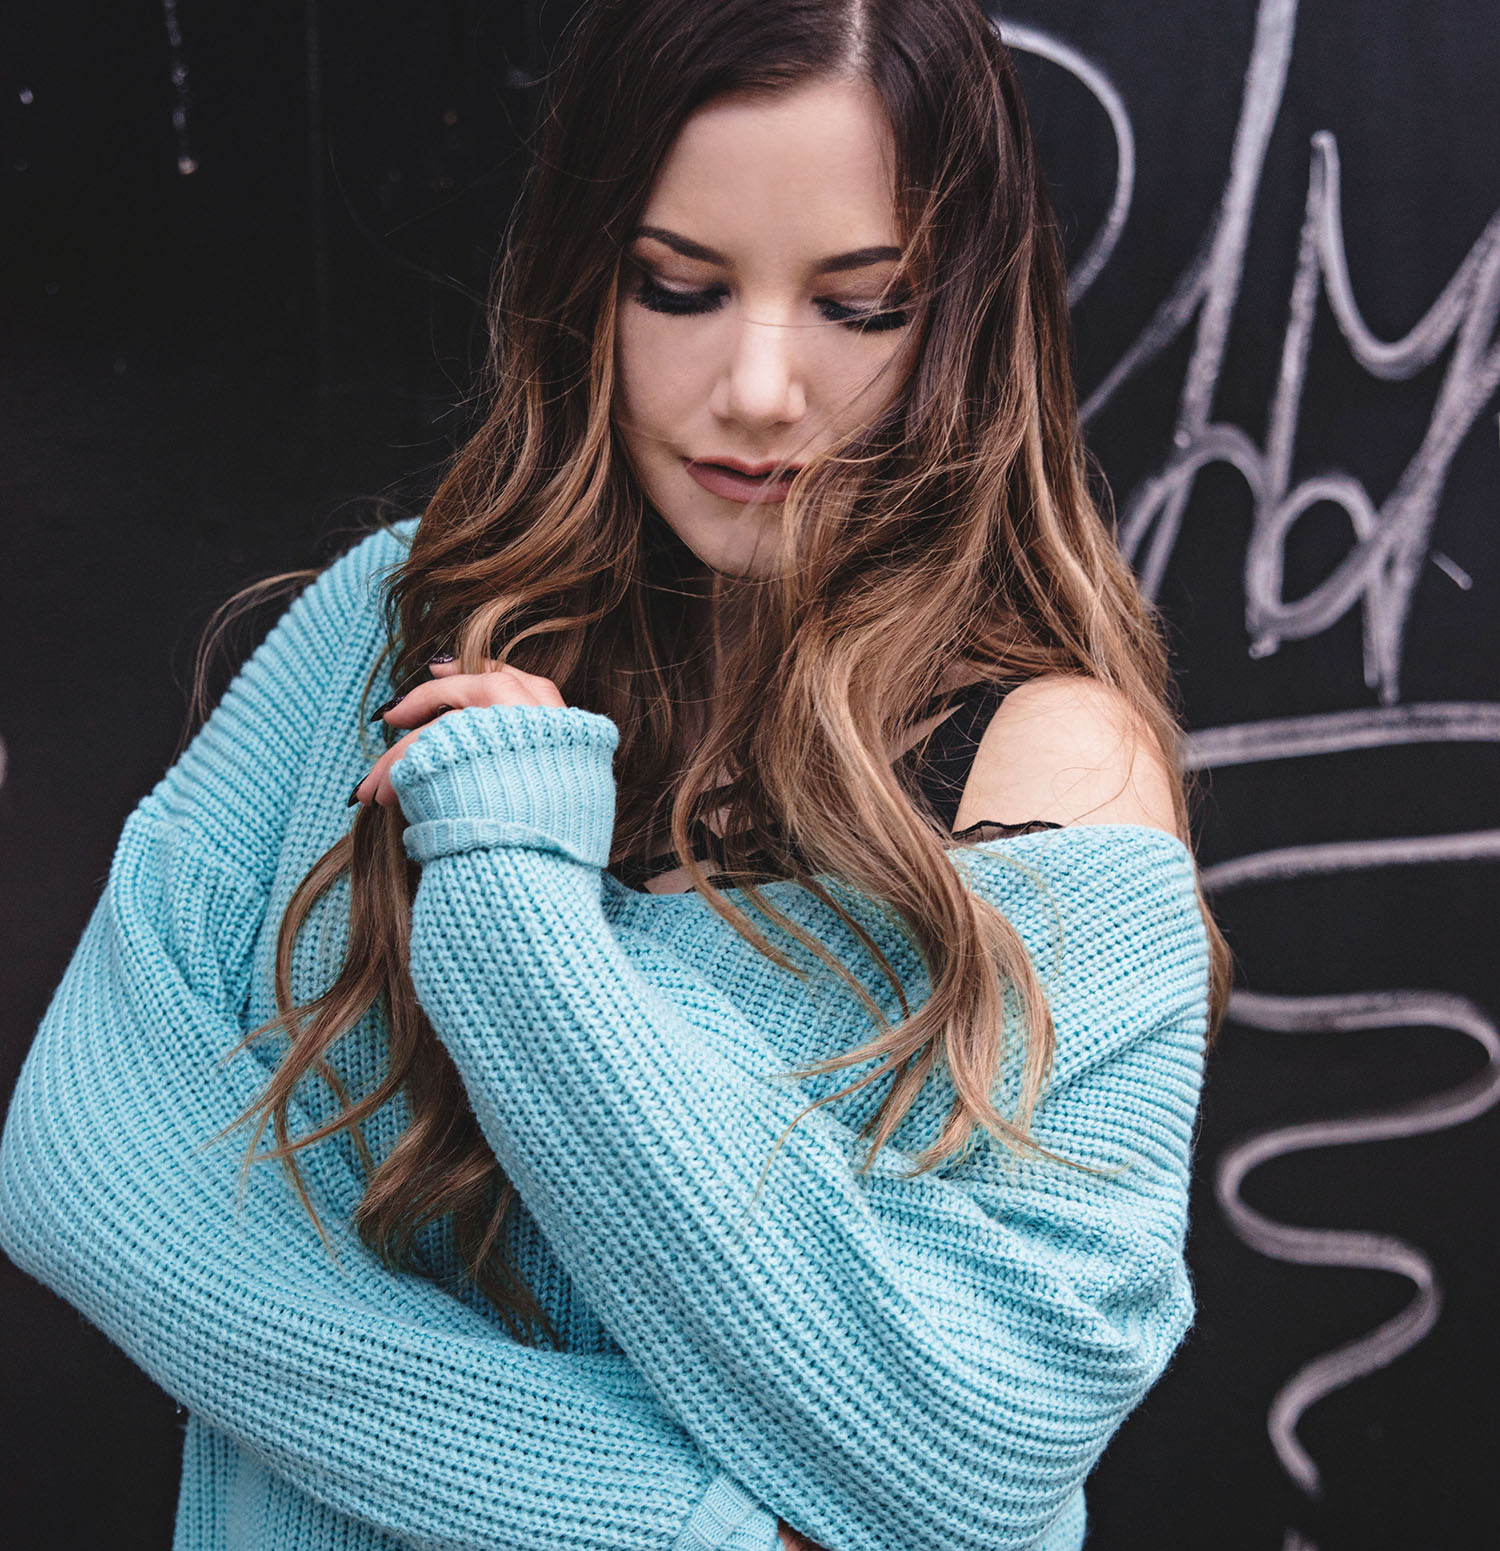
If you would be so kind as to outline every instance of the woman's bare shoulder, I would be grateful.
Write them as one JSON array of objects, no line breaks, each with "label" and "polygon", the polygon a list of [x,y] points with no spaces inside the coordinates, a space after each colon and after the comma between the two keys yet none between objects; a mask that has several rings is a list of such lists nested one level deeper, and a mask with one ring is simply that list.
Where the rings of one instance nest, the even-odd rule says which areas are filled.
[{"label": "woman's bare shoulder", "polygon": [[1177,833],[1174,798],[1175,781],[1158,746],[1122,692],[1092,676],[1059,673],[1040,676],[1018,686],[1005,697],[983,732],[957,813],[955,830],[987,817],[1013,823],[1036,819],[1065,824],[1138,823]]}]

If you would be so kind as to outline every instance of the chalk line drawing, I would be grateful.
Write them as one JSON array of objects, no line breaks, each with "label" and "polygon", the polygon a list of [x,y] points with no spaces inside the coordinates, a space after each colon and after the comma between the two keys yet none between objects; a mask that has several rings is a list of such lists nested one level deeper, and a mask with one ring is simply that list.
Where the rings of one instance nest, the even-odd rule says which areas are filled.
[{"label": "chalk line drawing", "polygon": [[[1500,741],[1500,704],[1462,701],[1399,705],[1402,661],[1415,584],[1428,559],[1465,592],[1475,581],[1458,561],[1430,545],[1437,508],[1457,449],[1500,385],[1500,346],[1491,339],[1500,305],[1500,212],[1491,218],[1436,299],[1404,336],[1383,341],[1367,326],[1354,297],[1341,221],[1339,142],[1325,129],[1312,134],[1302,226],[1263,446],[1243,427],[1212,418],[1271,138],[1280,110],[1296,30],[1297,0],[1259,0],[1226,181],[1216,214],[1183,272],[1130,346],[1079,407],[1086,427],[1133,378],[1189,328],[1196,327],[1170,447],[1161,466],[1130,493],[1122,508],[1118,536],[1148,598],[1159,597],[1199,470],[1220,461],[1240,471],[1252,497],[1252,530],[1242,563],[1248,654],[1263,658],[1286,641],[1315,638],[1357,607],[1363,612],[1362,675],[1382,705],[1197,730],[1187,738],[1187,766],[1200,769],[1403,744]],[[1443,1305],[1437,1272],[1423,1250],[1386,1234],[1278,1224],[1245,1204],[1240,1186],[1255,1166],[1289,1154],[1441,1130],[1474,1118],[1500,1101],[1500,1035],[1488,1014],[1469,999],[1439,990],[1402,989],[1303,996],[1233,991],[1228,1017],[1247,1026],[1290,1033],[1414,1026],[1448,1027],[1472,1038],[1487,1056],[1483,1071],[1458,1087],[1390,1109],[1270,1129],[1241,1139],[1216,1161],[1214,1185],[1227,1224],[1247,1245],[1274,1260],[1396,1272],[1412,1282],[1412,1300],[1393,1320],[1305,1363],[1281,1385],[1268,1411],[1268,1435],[1284,1472],[1311,1499],[1322,1494],[1321,1473],[1295,1434],[1299,1419],[1316,1400],[1389,1364],[1429,1333]],[[1355,363],[1378,380],[1412,378],[1453,346],[1425,432],[1393,490],[1379,506],[1354,474],[1323,471],[1290,485],[1312,334],[1322,296]],[[1500,857],[1500,829],[1289,846],[1226,860],[1201,870],[1205,891],[1217,895],[1267,882],[1350,871],[1475,862]],[[1126,97],[1100,65],[1046,30],[991,16],[1006,46],[1056,63],[1090,90],[1109,120],[1117,149],[1115,186],[1108,212],[1070,279],[1070,302],[1092,287],[1124,236],[1136,179],[1136,148]],[[1351,547],[1330,574],[1299,599],[1284,596],[1286,546],[1299,518],[1320,502],[1342,507],[1351,528]],[[1313,1539],[1288,1526],[1281,1551],[1318,1551]]]},{"label": "chalk line drawing", "polygon": [[1196,730],[1188,735],[1184,761],[1188,769],[1215,768],[1270,759],[1417,743],[1500,742],[1500,704],[1488,702],[1431,702],[1264,719],[1249,723]]},{"label": "chalk line drawing", "polygon": [[1500,858],[1500,829],[1455,834],[1328,842],[1285,847],[1228,860],[1203,869],[1204,886],[1223,891],[1248,884],[1283,881],[1295,877],[1401,865],[1468,862]]},{"label": "chalk line drawing", "polygon": [[[1187,267],[1140,334],[1079,408],[1087,426],[1124,385],[1196,321],[1196,338],[1181,393],[1172,447],[1162,467],[1133,491],[1119,518],[1121,547],[1135,563],[1146,595],[1158,597],[1199,469],[1221,461],[1239,470],[1253,496],[1253,528],[1243,567],[1251,655],[1273,653],[1283,641],[1315,637],[1357,605],[1364,609],[1364,680],[1388,704],[1398,700],[1403,638],[1421,563],[1429,558],[1463,587],[1472,584],[1467,572],[1448,556],[1432,553],[1429,542],[1437,507],[1455,451],[1500,384],[1500,349],[1491,338],[1500,304],[1500,212],[1491,218],[1437,299],[1405,335],[1391,342],[1377,338],[1363,320],[1350,282],[1340,209],[1338,140],[1326,130],[1314,133],[1303,224],[1265,445],[1261,448],[1244,428],[1211,417],[1248,251],[1253,213],[1285,85],[1297,17],[1297,0],[1260,0],[1227,183],[1216,216]],[[1361,481],[1344,471],[1321,472],[1289,486],[1314,318],[1322,294],[1355,361],[1375,378],[1398,381],[1416,375],[1455,344],[1425,435],[1386,502],[1377,507]],[[1110,214],[1080,266],[1081,295],[1121,237],[1135,178],[1134,146],[1122,93],[1072,47],[1039,30],[1004,23],[999,32],[1008,45],[1046,58],[1075,74],[1109,116],[1121,157]],[[1343,507],[1352,528],[1353,545],[1331,574],[1300,599],[1283,597],[1285,547],[1303,513],[1324,501]]]},{"label": "chalk line drawing", "polygon": [[1287,1126],[1253,1134],[1221,1153],[1215,1173],[1216,1196],[1227,1220],[1246,1245],[1273,1259],[1297,1264],[1387,1271],[1406,1277],[1413,1285],[1413,1297],[1397,1314],[1370,1331],[1306,1362],[1282,1384],[1271,1404],[1267,1421],[1271,1440],[1284,1470],[1310,1498],[1322,1495],[1319,1469],[1296,1435],[1296,1425],[1306,1410],[1324,1396],[1390,1364],[1422,1340],[1436,1323],[1442,1302],[1437,1271],[1423,1250],[1389,1234],[1323,1227],[1311,1228],[1282,1224],[1248,1207],[1240,1193],[1245,1176],[1274,1159],[1319,1148],[1368,1143],[1443,1130],[1477,1117],[1500,1101],[1500,1035],[1491,1019],[1468,998],[1436,991],[1398,990],[1311,996],[1287,996],[1239,991],[1232,993],[1230,1015],[1238,1024],[1285,1033],[1355,1031],[1404,1027],[1442,1027],[1469,1035],[1485,1052],[1487,1063],[1477,1075],[1450,1089],[1391,1108]]},{"label": "chalk line drawing", "polygon": [[1104,222],[1069,275],[1067,293],[1069,307],[1075,306],[1104,268],[1122,237],[1134,193],[1136,160],[1135,137],[1122,93],[1114,86],[1103,69],[1068,42],[1044,30],[1010,20],[998,22],[991,21],[1008,49],[1050,61],[1072,75],[1091,92],[1108,118],[1116,149],[1115,187]]},{"label": "chalk line drawing", "polygon": [[[1322,1473],[1295,1433],[1299,1420],[1317,1400],[1395,1361],[1429,1334],[1441,1311],[1442,1293],[1437,1271],[1423,1250],[1391,1235],[1333,1228],[1306,1228],[1280,1223],[1254,1210],[1242,1198],[1243,1179],[1255,1168],[1274,1159],[1328,1146],[1361,1144],[1443,1130],[1474,1118],[1500,1103],[1500,1030],[1472,999],[1437,990],[1407,989],[1288,997],[1237,989],[1231,993],[1228,1018],[1249,1027],[1292,1033],[1422,1027],[1449,1028],[1473,1038],[1488,1059],[1480,1072],[1455,1087],[1388,1109],[1253,1132],[1221,1153],[1214,1170],[1216,1199],[1232,1231],[1251,1248],[1281,1262],[1394,1272],[1409,1279],[1414,1291],[1408,1305],[1380,1326],[1304,1363],[1278,1388],[1268,1411],[1269,1439],[1287,1476],[1313,1500],[1322,1496]],[[1189,735],[1187,762],[1195,769],[1417,742],[1500,741],[1500,703],[1416,705],[1206,729]],[[1470,862],[1500,858],[1500,829],[1462,833],[1303,844],[1228,859],[1200,869],[1203,889],[1216,900],[1231,889],[1262,883],[1373,868]],[[1284,1546],[1317,1551],[1315,1544],[1290,1529]]]}]

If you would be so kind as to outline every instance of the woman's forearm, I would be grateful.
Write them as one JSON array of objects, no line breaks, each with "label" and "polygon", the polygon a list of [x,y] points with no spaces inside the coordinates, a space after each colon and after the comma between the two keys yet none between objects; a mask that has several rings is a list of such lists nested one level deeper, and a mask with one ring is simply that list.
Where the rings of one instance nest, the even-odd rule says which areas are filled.
[{"label": "woman's forearm", "polygon": [[[275,1167],[254,1168],[237,1203],[243,1134],[203,1145],[256,1096],[263,1070],[248,1052],[216,1066],[242,1035],[234,1015],[264,902],[260,885],[148,799],[126,825],[105,889],[43,1020],[20,1076],[0,1148],[0,1243],[16,1263],[78,1308],[178,1401],[261,1458],[307,1496],[411,1546],[444,1551],[534,1551],[534,1547],[771,1551],[775,1521],[702,1453],[619,1354],[581,1355],[526,1348],[429,1281],[388,1271],[355,1236],[347,1210],[362,1190],[332,1146],[299,1153],[322,1219],[336,1237],[336,1264],[290,1186]],[[307,1117],[293,1104],[294,1132]]]}]

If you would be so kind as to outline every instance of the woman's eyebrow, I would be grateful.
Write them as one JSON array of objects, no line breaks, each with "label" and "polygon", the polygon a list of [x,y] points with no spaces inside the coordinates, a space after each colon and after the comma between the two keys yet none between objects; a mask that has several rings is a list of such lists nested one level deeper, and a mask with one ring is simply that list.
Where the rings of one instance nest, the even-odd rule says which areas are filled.
[{"label": "woman's eyebrow", "polygon": [[[718,252],[677,233],[661,227],[642,225],[631,231],[630,240],[649,238],[659,242],[685,257],[728,268],[728,260]],[[846,271],[898,259],[902,256],[901,248],[890,246],[872,246],[827,258],[817,263],[812,270],[818,274]]]}]

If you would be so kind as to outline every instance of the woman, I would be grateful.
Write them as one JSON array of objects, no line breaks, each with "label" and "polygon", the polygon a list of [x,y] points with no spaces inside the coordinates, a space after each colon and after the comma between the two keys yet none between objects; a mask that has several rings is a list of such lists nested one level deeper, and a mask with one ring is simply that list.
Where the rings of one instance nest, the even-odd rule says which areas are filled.
[{"label": "woman", "polygon": [[[1173,1355],[1194,1314],[1183,1251],[1191,1142],[1206,1046],[1226,997],[1228,956],[1197,889],[1161,636],[1088,493],[1068,364],[1064,273],[1010,62],[972,0],[597,0],[570,38],[495,292],[492,411],[420,518],[368,536],[305,590],[124,829],[108,885],[28,1056],[3,1138],[0,1233],[10,1255],[80,1308],[189,1409],[176,1547],[830,1547],[830,1551],[1079,1546],[1088,1470]],[[241,1168],[221,1138],[258,1116]],[[361,742],[372,692],[387,748]]]}]

